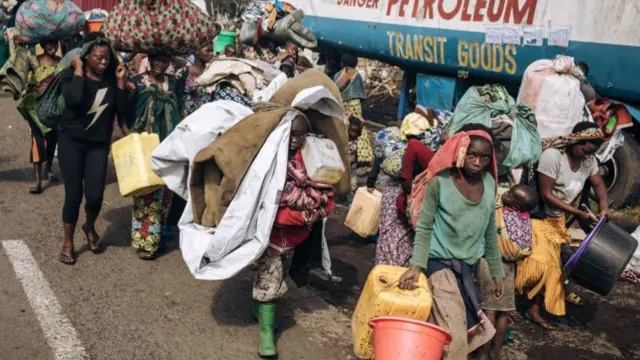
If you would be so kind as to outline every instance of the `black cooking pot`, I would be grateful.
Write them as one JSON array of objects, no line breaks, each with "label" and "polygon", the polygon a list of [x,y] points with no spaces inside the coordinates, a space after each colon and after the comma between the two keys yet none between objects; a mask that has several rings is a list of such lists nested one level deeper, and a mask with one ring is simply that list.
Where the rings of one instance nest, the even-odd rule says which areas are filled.
[{"label": "black cooking pot", "polygon": [[567,262],[563,269],[566,278],[592,291],[604,296],[609,294],[629,262],[638,245],[638,241],[610,221],[605,217],[601,217],[597,224],[584,240],[578,249]]}]

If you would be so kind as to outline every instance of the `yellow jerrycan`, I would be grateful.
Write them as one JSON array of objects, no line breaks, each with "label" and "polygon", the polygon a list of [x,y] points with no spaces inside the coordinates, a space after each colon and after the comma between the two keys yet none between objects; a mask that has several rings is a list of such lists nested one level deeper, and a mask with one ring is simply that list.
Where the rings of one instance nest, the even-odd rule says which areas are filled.
[{"label": "yellow jerrycan", "polygon": [[158,134],[142,133],[134,133],[123,138],[112,144],[112,154],[118,181],[119,189],[122,196],[129,196],[144,195],[152,192],[164,185],[163,181],[151,170],[151,154],[155,148],[160,144]]},{"label": "yellow jerrycan", "polygon": [[366,187],[362,187],[357,190],[348,213],[345,220],[345,225],[355,233],[364,238],[374,235],[378,232],[380,217],[382,194],[375,189],[371,194]]},{"label": "yellow jerrycan", "polygon": [[372,335],[373,331],[368,324],[371,319],[382,316],[394,316],[426,321],[430,314],[433,300],[428,285],[426,276],[421,274],[414,290],[403,290],[398,287],[400,277],[408,268],[385,265],[378,265],[371,270],[360,297],[352,319],[352,330],[354,349],[355,354],[362,359],[373,359]]}]

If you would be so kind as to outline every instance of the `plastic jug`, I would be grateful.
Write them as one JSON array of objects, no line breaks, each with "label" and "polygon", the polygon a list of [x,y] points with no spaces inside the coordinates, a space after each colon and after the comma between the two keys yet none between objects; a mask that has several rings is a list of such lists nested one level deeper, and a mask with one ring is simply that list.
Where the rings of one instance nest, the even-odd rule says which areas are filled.
[{"label": "plastic jug", "polygon": [[369,192],[366,187],[360,187],[357,191],[353,200],[345,221],[346,226],[361,237],[366,237],[374,235],[378,232],[382,197],[382,194],[376,190],[372,193]]},{"label": "plastic jug", "polygon": [[118,181],[119,189],[122,196],[131,196],[147,194],[156,190],[164,185],[163,181],[151,170],[151,153],[159,144],[159,138],[157,134],[142,133],[142,134],[135,133],[127,136],[112,144],[112,154]]},{"label": "plastic jug", "polygon": [[332,185],[337,184],[341,179],[345,172],[345,168],[337,147],[333,141],[329,139],[308,136],[302,149],[302,155],[305,168],[310,179],[316,182]]},{"label": "plastic jug", "polygon": [[221,31],[216,38],[214,44],[214,52],[219,53],[223,53],[227,45],[231,45],[234,46],[236,42],[236,33],[231,31]]},{"label": "plastic jug", "polygon": [[369,325],[370,320],[377,317],[388,316],[393,316],[417,320],[426,321],[430,315],[432,304],[432,298],[425,275],[421,274],[414,290],[401,290],[398,286],[399,277],[408,269],[401,267],[382,265],[378,265],[371,270],[360,297],[352,319],[352,331],[355,355],[363,359],[369,359],[373,358],[372,335],[373,331]]}]

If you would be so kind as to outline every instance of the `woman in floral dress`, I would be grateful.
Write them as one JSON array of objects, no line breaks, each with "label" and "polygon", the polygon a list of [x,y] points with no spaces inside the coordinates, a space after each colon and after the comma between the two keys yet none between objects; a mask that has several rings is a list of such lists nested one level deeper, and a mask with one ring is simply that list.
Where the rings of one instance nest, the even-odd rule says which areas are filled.
[{"label": "woman in floral dress", "polygon": [[[158,134],[161,142],[169,135],[181,120],[181,100],[187,73],[183,74],[180,78],[167,75],[166,72],[171,60],[169,56],[149,56],[150,68],[148,72],[132,77],[131,81],[135,87],[133,115],[128,118],[129,128],[135,132],[146,132]],[[134,196],[132,228],[132,246],[137,249],[138,256],[144,260],[154,260],[161,242],[163,226],[165,225],[172,197],[172,192],[164,187],[149,194],[141,196]]]}]

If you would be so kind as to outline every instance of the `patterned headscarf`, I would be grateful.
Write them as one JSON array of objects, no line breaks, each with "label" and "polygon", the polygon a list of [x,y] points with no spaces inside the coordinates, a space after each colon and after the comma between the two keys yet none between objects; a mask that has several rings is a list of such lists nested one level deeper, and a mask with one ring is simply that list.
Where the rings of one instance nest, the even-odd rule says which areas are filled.
[{"label": "patterned headscarf", "polygon": [[[413,182],[412,191],[409,198],[408,214],[412,225],[415,229],[421,210],[427,185],[436,175],[449,168],[462,168],[466,158],[468,148],[471,142],[471,136],[479,136],[493,143],[491,136],[484,131],[478,130],[464,132],[458,132],[446,141],[435,154],[426,170],[417,176]],[[496,185],[498,181],[497,164],[494,151],[488,167],[489,171],[496,181]]]},{"label": "patterned headscarf", "polygon": [[595,140],[600,139],[604,140],[604,133],[598,128],[590,128],[574,133],[572,133],[562,136],[551,138],[547,138],[542,140],[543,151],[550,148],[554,148],[559,149],[567,147],[578,143],[585,140]]},{"label": "patterned headscarf", "polygon": [[418,136],[424,133],[426,130],[437,127],[438,123],[435,118],[432,125],[427,119],[427,118],[415,112],[414,112],[407,115],[404,119],[401,126],[400,133],[402,140],[407,140],[408,136]]}]

